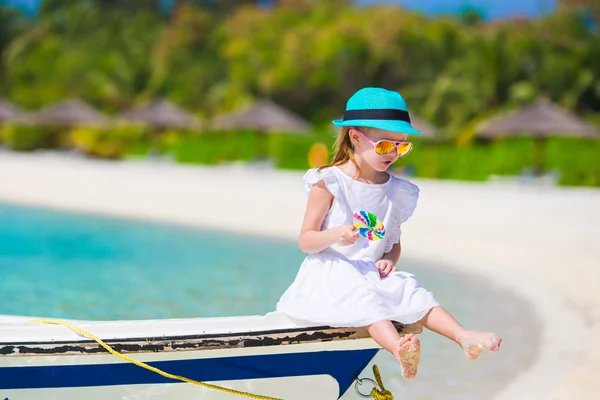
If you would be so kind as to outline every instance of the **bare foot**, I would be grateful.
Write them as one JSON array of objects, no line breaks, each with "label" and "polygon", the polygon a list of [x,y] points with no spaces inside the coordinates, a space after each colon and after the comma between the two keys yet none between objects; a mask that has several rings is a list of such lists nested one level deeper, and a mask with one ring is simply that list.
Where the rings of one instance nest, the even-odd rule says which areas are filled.
[{"label": "bare foot", "polygon": [[487,349],[495,352],[499,350],[502,340],[500,337],[493,333],[468,330],[461,336],[457,340],[461,346],[467,358],[471,360],[477,359],[482,353],[484,349]]},{"label": "bare foot", "polygon": [[401,364],[402,368],[402,374],[405,379],[412,379],[416,376],[419,363],[420,363],[420,341],[415,335],[411,334],[402,337],[397,343],[397,350],[396,357]]}]

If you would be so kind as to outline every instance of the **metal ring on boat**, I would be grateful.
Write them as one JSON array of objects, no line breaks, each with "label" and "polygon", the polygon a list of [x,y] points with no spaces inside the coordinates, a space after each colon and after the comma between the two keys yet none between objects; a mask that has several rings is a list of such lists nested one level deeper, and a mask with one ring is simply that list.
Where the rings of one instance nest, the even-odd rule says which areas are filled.
[{"label": "metal ring on boat", "polygon": [[355,386],[355,390],[358,395],[363,398],[371,398],[370,391],[369,394],[364,395],[366,394],[361,393],[358,387],[363,384],[363,381],[367,381],[368,383],[372,384],[374,388],[378,389],[379,385],[372,379],[368,378],[357,378],[356,381]]}]

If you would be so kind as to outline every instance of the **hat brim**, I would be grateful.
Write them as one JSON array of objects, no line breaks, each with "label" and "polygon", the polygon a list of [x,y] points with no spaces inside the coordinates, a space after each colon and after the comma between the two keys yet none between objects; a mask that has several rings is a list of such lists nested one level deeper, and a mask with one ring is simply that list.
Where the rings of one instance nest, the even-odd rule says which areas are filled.
[{"label": "hat brim", "polygon": [[339,119],[332,121],[334,125],[341,127],[350,126],[375,128],[392,132],[399,133],[420,135],[422,132],[417,130],[412,127],[410,123],[406,121],[392,120],[346,120]]}]

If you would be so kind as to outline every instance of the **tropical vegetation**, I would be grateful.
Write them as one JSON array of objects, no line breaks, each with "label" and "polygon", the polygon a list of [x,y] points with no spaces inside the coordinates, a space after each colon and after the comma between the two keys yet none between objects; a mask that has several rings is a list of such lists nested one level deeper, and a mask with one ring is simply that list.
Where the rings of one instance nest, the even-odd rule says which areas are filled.
[{"label": "tropical vegetation", "polygon": [[[34,20],[0,7],[0,96],[26,109],[35,109],[68,98],[80,98],[107,114],[115,114],[156,98],[167,98],[209,122],[213,116],[243,107],[260,98],[269,98],[310,121],[316,128],[309,136],[268,135],[268,152],[281,168],[306,168],[311,147],[316,141],[331,146],[333,133],[327,122],[342,114],[347,98],[363,86],[380,86],[400,91],[408,102],[410,111],[442,129],[444,141],[418,143],[422,150],[413,152],[407,162],[419,177],[483,180],[494,174],[519,174],[530,165],[532,141],[526,138],[500,140],[490,144],[476,141],[478,124],[501,112],[528,104],[543,95],[591,123],[600,124],[600,15],[592,2],[590,7],[559,7],[556,12],[535,20],[518,19],[488,22],[475,12],[432,18],[391,5],[357,7],[349,0],[281,0],[269,8],[257,6],[255,1],[179,1],[172,14],[164,14],[154,2],[102,0],[45,0],[40,14]],[[41,147],[85,148],[94,157],[140,156],[151,150],[171,154],[176,161],[214,164],[226,160],[252,160],[259,136],[245,132],[164,132],[157,136],[148,130],[120,128],[106,132],[98,128],[75,127],[55,141],[44,128],[5,124],[0,134],[0,143],[16,149],[29,150]],[[547,143],[545,167],[559,170],[564,184],[600,186],[600,143],[596,140],[553,138]]]}]

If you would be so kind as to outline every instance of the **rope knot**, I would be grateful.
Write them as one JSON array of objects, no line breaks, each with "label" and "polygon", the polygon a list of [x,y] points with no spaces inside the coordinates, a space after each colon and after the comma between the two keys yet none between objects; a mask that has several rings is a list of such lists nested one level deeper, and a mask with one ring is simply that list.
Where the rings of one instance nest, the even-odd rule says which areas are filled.
[{"label": "rope knot", "polygon": [[371,391],[371,397],[375,400],[394,400],[394,396],[392,394],[389,390],[378,390],[377,388],[373,388]]},{"label": "rope knot", "polygon": [[[373,373],[375,377],[376,381],[368,378],[357,378],[357,381],[355,385],[355,390],[361,397],[366,398],[371,398],[375,400],[394,400],[394,396],[390,391],[385,389],[379,370],[377,365],[373,365]],[[363,381],[369,382],[373,387],[368,395],[364,394],[359,391],[358,386],[363,384]]]}]

